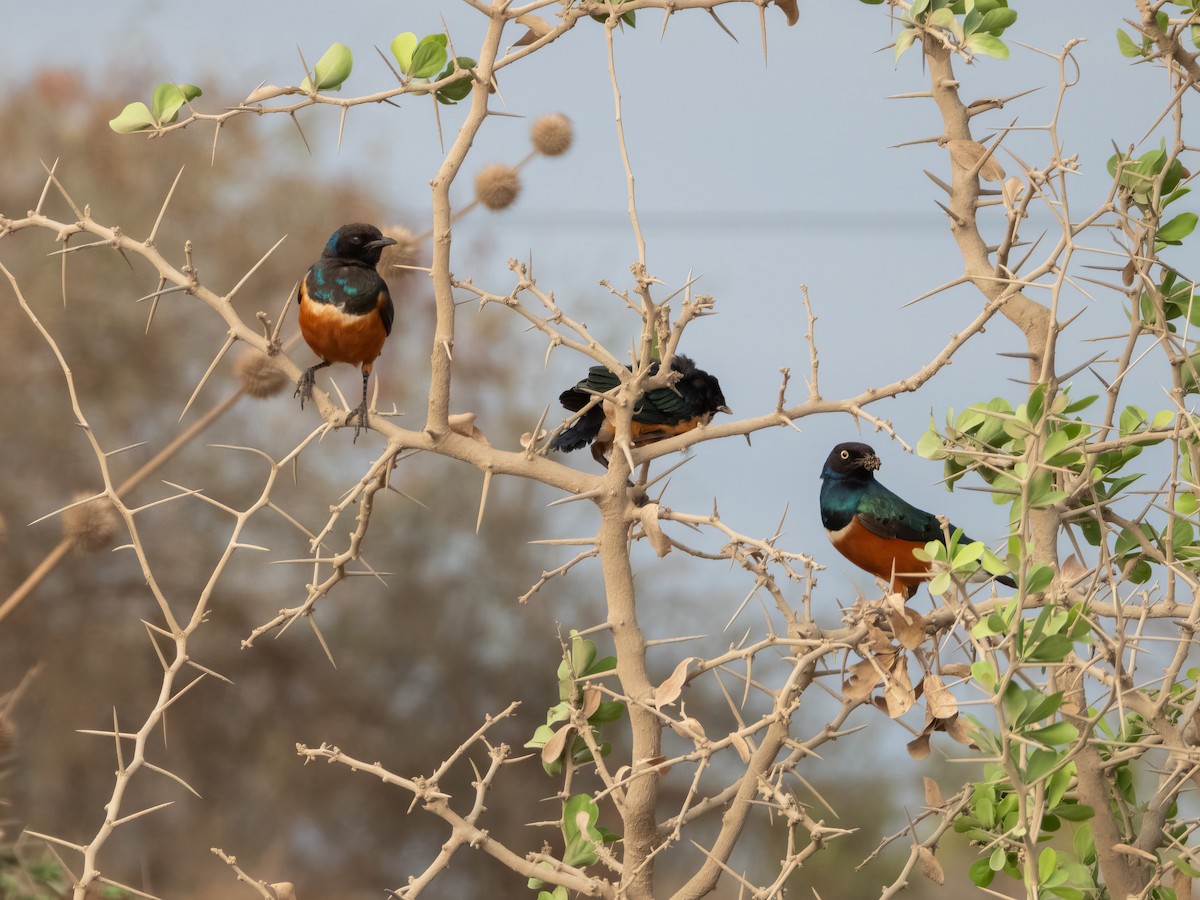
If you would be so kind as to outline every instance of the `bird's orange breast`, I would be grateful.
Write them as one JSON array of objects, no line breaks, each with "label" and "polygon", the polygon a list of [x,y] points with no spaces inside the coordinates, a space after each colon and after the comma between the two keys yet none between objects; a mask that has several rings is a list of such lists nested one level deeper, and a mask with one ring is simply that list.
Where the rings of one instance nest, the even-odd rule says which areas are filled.
[{"label": "bird's orange breast", "polygon": [[635,446],[639,446],[656,441],[683,434],[696,428],[701,420],[698,416],[672,424],[661,423],[657,424],[640,423],[635,420],[631,422],[631,434]]},{"label": "bird's orange breast", "polygon": [[320,303],[304,298],[300,304],[299,321],[303,337],[313,351],[325,361],[349,363],[360,366],[365,373],[369,373],[372,365],[381,353],[387,334],[382,320],[378,313],[373,311],[363,315],[347,314],[332,304]]},{"label": "bird's orange breast", "polygon": [[911,597],[921,583],[929,578],[929,564],[914,557],[912,551],[925,546],[923,542],[917,542],[886,538],[876,535],[860,524],[857,518],[853,518],[849,525],[837,531],[827,530],[831,543],[845,557],[857,566],[891,584],[893,591]]}]

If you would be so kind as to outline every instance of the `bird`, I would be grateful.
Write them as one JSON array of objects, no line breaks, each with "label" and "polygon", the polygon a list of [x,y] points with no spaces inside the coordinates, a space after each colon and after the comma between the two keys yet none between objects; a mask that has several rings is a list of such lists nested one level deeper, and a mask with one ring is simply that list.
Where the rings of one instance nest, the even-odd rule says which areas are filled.
[{"label": "bird", "polygon": [[[913,549],[923,549],[929,541],[946,542],[946,534],[936,516],[913,506],[876,480],[874,474],[881,466],[881,461],[869,445],[849,441],[835,446],[827,458],[821,471],[820,511],[822,523],[834,548],[858,567],[890,584],[893,592],[903,594],[906,600],[912,597],[921,583],[933,577],[930,563],[913,556]],[[1010,587],[1018,586],[1009,576],[999,576],[995,579]],[[963,534],[959,543],[964,545],[973,541]],[[953,534],[956,529],[951,525],[948,533]]]},{"label": "bird", "polygon": [[367,384],[374,363],[379,356],[393,325],[394,307],[387,285],[376,269],[383,248],[397,243],[392,238],[384,237],[377,227],[362,222],[343,225],[331,235],[318,260],[311,266],[297,291],[300,330],[307,344],[322,361],[304,371],[297,383],[295,395],[300,398],[302,410],[306,400],[311,400],[316,371],[337,361],[361,367],[363,384],[362,401],[347,417],[347,423],[355,418],[355,441],[361,429],[368,427]]},{"label": "bird", "polygon": [[[631,425],[632,444],[636,447],[682,434],[708,422],[717,412],[730,413],[717,378],[698,368],[688,356],[675,355],[670,369],[681,376],[673,386],[646,391],[636,404]],[[599,401],[552,440],[550,449],[569,453],[590,444],[593,458],[606,468],[615,436],[615,408],[610,401]],[[589,368],[588,376],[560,395],[560,403],[573,413],[582,410],[596,397],[619,386],[619,378],[602,365]],[[660,363],[656,360],[650,364],[650,376],[657,374]]]}]

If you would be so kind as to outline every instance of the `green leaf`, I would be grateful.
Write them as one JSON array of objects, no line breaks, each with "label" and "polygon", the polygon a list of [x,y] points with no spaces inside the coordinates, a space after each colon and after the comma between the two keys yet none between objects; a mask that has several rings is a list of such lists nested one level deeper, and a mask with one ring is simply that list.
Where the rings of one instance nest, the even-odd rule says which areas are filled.
[{"label": "green leaf", "polygon": [[1057,867],[1057,853],[1052,847],[1046,847],[1042,851],[1038,859],[1038,877],[1040,882],[1044,883],[1049,880]]},{"label": "green leaf", "polygon": [[963,28],[952,12],[947,8],[941,8],[933,11],[926,19],[926,25],[941,28],[951,33],[959,42],[964,39]]},{"label": "green leaf", "polygon": [[1117,41],[1119,50],[1122,55],[1129,58],[1140,57],[1143,55],[1140,47],[1121,29],[1117,29]]},{"label": "green leaf", "polygon": [[416,35],[411,32],[405,32],[396,36],[391,43],[390,49],[397,62],[401,72],[407,75],[411,74],[413,54],[418,42]]},{"label": "green leaf", "polygon": [[923,434],[918,443],[917,452],[921,457],[932,460],[945,459],[948,455],[944,447],[944,442],[941,436],[934,427],[932,421],[930,429]]},{"label": "green leaf", "polygon": [[1193,232],[1200,217],[1195,213],[1188,212],[1179,214],[1166,223],[1160,226],[1156,234],[1156,239],[1167,244],[1178,245],[1185,238]]},{"label": "green leaf", "polygon": [[1026,581],[1026,592],[1030,594],[1043,592],[1050,585],[1053,580],[1055,572],[1052,567],[1042,564],[1036,564],[1029,572]]},{"label": "green leaf", "polygon": [[1044,728],[1027,731],[1025,736],[1030,739],[1049,746],[1068,744],[1074,741],[1078,736],[1078,728],[1069,722],[1060,721]]},{"label": "green leaf", "polygon": [[350,75],[353,63],[352,53],[348,47],[343,44],[334,42],[317,62],[313,71],[314,85],[306,77],[300,85],[303,91],[338,90]]},{"label": "green leaf", "polygon": [[601,701],[596,710],[588,719],[589,724],[601,724],[618,720],[625,713],[625,704],[620,701]]},{"label": "green leaf", "polygon": [[1007,28],[1014,24],[1017,19],[1017,11],[1002,7],[989,11],[984,15],[978,31],[985,32],[998,36]]},{"label": "green leaf", "polygon": [[1053,750],[1038,749],[1028,755],[1024,777],[1026,784],[1031,784],[1049,773],[1059,760],[1059,754]]},{"label": "green leaf", "polygon": [[1082,864],[1089,864],[1095,859],[1096,849],[1091,825],[1086,823],[1079,826],[1075,833],[1072,844],[1076,857]]},{"label": "green leaf", "polygon": [[1069,821],[1085,821],[1092,818],[1095,813],[1093,808],[1084,804],[1074,803],[1064,803],[1055,808],[1054,814],[1063,819]]},{"label": "green leaf", "polygon": [[[452,105],[463,99],[470,94],[473,82],[470,77],[463,77],[437,91],[436,97],[439,102],[448,105]],[[447,65],[446,69],[437,76],[436,80],[440,81],[453,75],[456,69],[461,70],[470,69],[476,65],[476,61],[468,57],[458,57]]]},{"label": "green leaf", "polygon": [[991,869],[989,858],[984,858],[975,861],[969,868],[968,874],[972,883],[981,888],[986,887],[991,883],[995,876],[995,870]]},{"label": "green leaf", "polygon": [[154,128],[157,124],[148,107],[143,102],[135,102],[127,105],[119,115],[109,121],[110,128],[117,133],[127,134]]},{"label": "green leaf", "polygon": [[183,105],[184,96],[181,90],[174,84],[164,83],[158,85],[153,92],[151,106],[151,113],[157,122],[171,122],[176,119],[179,108]]},{"label": "green leaf", "polygon": [[202,90],[197,86],[193,84],[181,84],[176,86],[182,91],[185,101],[188,102],[202,95]]},{"label": "green leaf", "polygon": [[1010,54],[1009,47],[999,38],[987,33],[979,32],[970,36],[965,43],[967,50],[978,55],[984,55],[1003,60],[1009,59]]},{"label": "green leaf", "polygon": [[1064,691],[1058,691],[1044,698],[1035,705],[1031,706],[1027,710],[1016,723],[1018,727],[1047,718],[1057,712],[1063,701]]},{"label": "green leaf", "polygon": [[1003,702],[1005,717],[1008,722],[1013,722],[1017,721],[1028,705],[1028,699],[1025,692],[1014,681],[1010,681],[1006,687]]},{"label": "green leaf", "polygon": [[447,38],[445,34],[430,34],[421,39],[413,53],[412,58],[410,75],[415,78],[430,78],[445,67],[447,60]]},{"label": "green leaf", "polygon": [[990,693],[994,693],[997,682],[997,674],[994,667],[990,661],[986,660],[976,660],[971,666],[972,675],[976,681]]},{"label": "green leaf", "polygon": [[903,29],[897,36],[895,43],[894,60],[898,60],[902,54],[908,50],[913,44],[919,33],[914,29]]},{"label": "green leaf", "polygon": [[993,851],[988,860],[988,865],[992,872],[996,872],[1000,871],[1005,867],[1007,860],[1005,850],[1001,847],[996,847]]},{"label": "green leaf", "polygon": [[1029,661],[1038,662],[1061,662],[1072,649],[1072,641],[1067,635],[1059,634],[1052,634],[1037,643],[1024,658]]}]

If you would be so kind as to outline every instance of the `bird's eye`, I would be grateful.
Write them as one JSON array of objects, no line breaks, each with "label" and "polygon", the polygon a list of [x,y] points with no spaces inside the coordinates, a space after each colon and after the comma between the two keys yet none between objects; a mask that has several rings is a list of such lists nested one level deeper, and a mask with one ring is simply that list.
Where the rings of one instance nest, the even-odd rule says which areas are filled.
[{"label": "bird's eye", "polygon": [[844,459],[848,459],[850,455],[848,451],[846,450],[842,450],[840,454],[841,458]]}]

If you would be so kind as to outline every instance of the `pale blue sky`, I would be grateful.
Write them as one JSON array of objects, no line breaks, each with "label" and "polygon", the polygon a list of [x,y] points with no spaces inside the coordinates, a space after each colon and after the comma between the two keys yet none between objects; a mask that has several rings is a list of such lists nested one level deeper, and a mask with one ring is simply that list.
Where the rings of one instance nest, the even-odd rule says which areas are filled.
[{"label": "pale blue sky", "polygon": [[[788,29],[779,10],[768,8],[770,64],[764,68],[754,7],[723,9],[720,16],[740,38],[735,44],[704,14],[677,14],[660,40],[661,14],[642,13],[638,29],[618,35],[618,71],[651,271],[674,291],[691,271],[702,277],[696,289],[716,296],[719,314],[690,328],[683,349],[720,377],[735,414],[758,415],[774,407],[781,365],[793,368],[799,398],[808,362],[800,284],[808,284],[817,314],[823,392],[830,398],[908,375],[976,314],[980,298],[967,287],[903,310],[905,302],[958,274],[963,266],[934,200],[941,193],[921,172],[948,173],[946,153],[933,145],[891,150],[891,145],[939,134],[937,114],[930,101],[883,98],[925,88],[918,50],[893,64],[884,8],[845,1],[802,4],[800,24]],[[260,82],[295,83],[302,77],[296,47],[312,62],[335,39],[353,48],[357,66],[344,91],[371,91],[393,80],[375,52],[400,31],[433,32],[447,23],[458,53],[473,56],[483,29],[481,17],[459,2],[359,2],[334,15],[330,5],[209,2],[185,6],[145,1],[63,5],[9,4],[0,41],[0,73],[10,85],[39,66],[74,66],[94,78],[117,79],[143,100],[162,79],[226,85],[198,101],[205,110],[234,103]],[[489,119],[464,172],[458,197],[468,201],[473,174],[485,163],[524,156],[529,119],[561,109],[576,122],[576,144],[570,155],[531,166],[519,204],[501,215],[473,215],[456,230],[457,247],[484,248],[463,274],[500,293],[509,290],[505,259],[534,253],[540,283],[621,351],[637,325],[596,283],[604,277],[624,286],[633,256],[602,29],[585,22],[559,43],[502,73],[503,109],[529,118]],[[1089,39],[1076,50],[1083,76],[1066,101],[1061,128],[1081,165],[1074,208],[1082,213],[1108,190],[1103,166],[1113,146],[1139,139],[1158,114],[1162,75],[1146,65],[1133,72],[1117,51],[1113,33],[1131,2],[1033,2],[1018,3],[1021,19],[1008,33],[1014,57],[957,68],[967,100],[1042,86],[1040,93],[976,121],[979,128],[1046,122],[1056,93],[1055,62],[1014,44],[1017,40],[1055,51],[1072,36]],[[667,502],[686,511],[706,512],[714,495],[733,528],[766,536],[789,507],[786,545],[829,564],[820,592],[849,599],[848,580],[875,589],[829,548],[815,516],[819,466],[833,443],[859,436],[845,416],[800,421],[801,434],[786,429],[697,448],[695,460],[674,478]],[[422,221],[439,149],[429,104],[357,110],[350,116],[340,152],[335,152],[337,117],[333,110],[312,111],[304,128],[322,165],[372,172],[399,220]],[[876,406],[914,446],[930,418],[999,393],[1019,400],[1022,364],[993,354],[1022,348],[1016,330],[999,320],[953,366],[919,394]],[[951,515],[982,539],[999,539],[1006,514],[979,495],[944,493],[940,468],[866,433],[885,461],[881,477],[916,503]],[[529,385],[531,409],[539,409],[581,373],[587,362],[559,351],[542,381]],[[515,353],[540,359],[545,345],[513,316],[509,336]],[[1120,304],[1104,295],[1084,320],[1111,321],[1108,334],[1122,328]],[[1031,163],[1045,158],[1045,138],[1027,133],[1007,142]],[[304,151],[298,141],[281,143],[275,166]],[[443,108],[442,127],[451,132],[463,113]],[[489,434],[495,444],[513,445],[516,436]],[[571,464],[593,465],[585,454]]]}]

